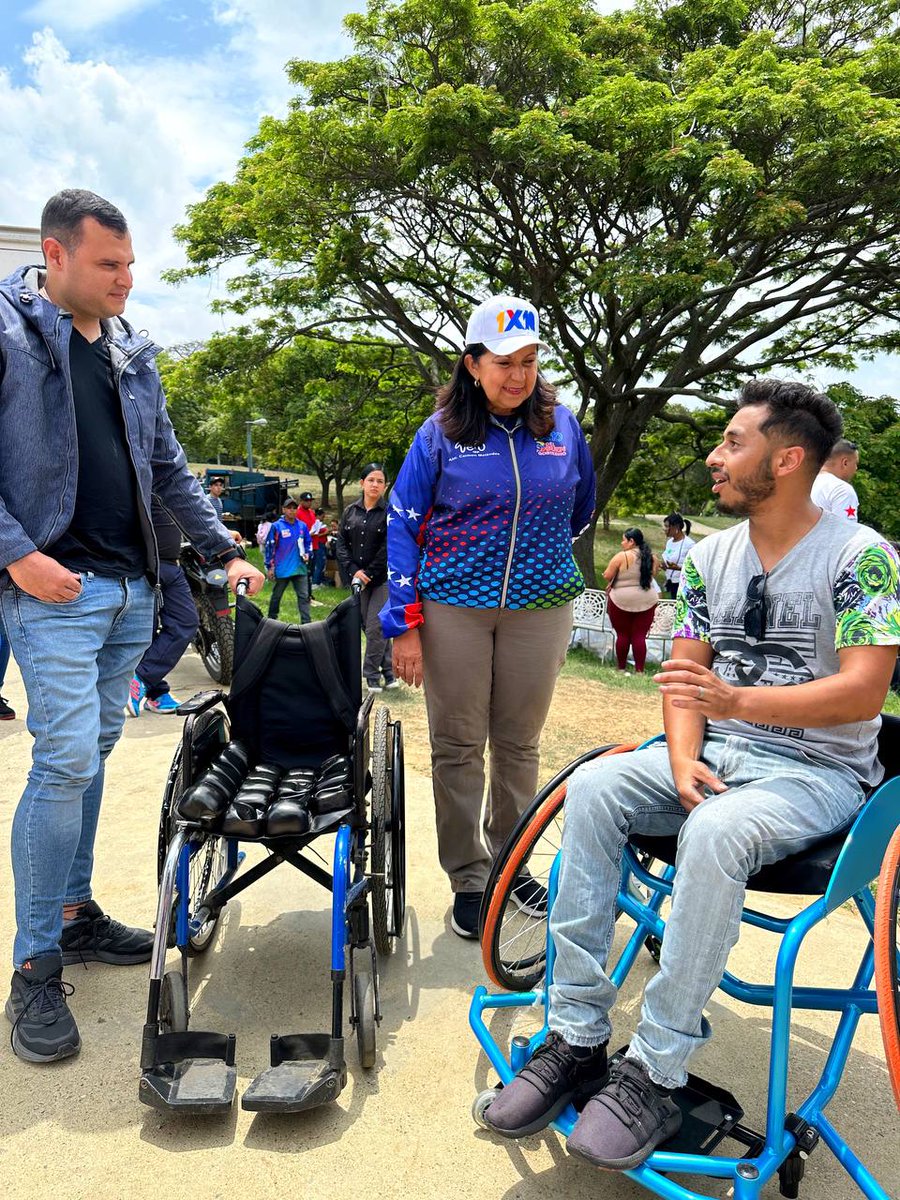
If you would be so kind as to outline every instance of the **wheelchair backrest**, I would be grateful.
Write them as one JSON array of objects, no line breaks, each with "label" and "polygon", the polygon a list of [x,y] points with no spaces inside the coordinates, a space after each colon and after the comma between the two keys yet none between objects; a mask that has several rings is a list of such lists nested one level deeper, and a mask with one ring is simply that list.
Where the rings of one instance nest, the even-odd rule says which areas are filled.
[{"label": "wheelchair backrest", "polygon": [[900,822],[900,717],[882,713],[882,724],[878,739],[878,757],[885,770],[885,777],[861,810],[849,832],[833,870],[824,899],[828,913],[833,911],[876,878],[889,841]]},{"label": "wheelchair backrest", "polygon": [[[317,627],[292,625],[267,618],[249,601],[239,596],[235,620],[235,678],[227,705],[232,724],[231,737],[248,742],[257,761],[276,763],[286,769],[299,766],[316,766],[335,753],[347,754],[362,698],[361,637],[358,599],[343,600]],[[321,641],[314,647],[312,635],[326,631],[332,684],[326,687],[321,661]],[[266,643],[269,651],[259,652]]]}]

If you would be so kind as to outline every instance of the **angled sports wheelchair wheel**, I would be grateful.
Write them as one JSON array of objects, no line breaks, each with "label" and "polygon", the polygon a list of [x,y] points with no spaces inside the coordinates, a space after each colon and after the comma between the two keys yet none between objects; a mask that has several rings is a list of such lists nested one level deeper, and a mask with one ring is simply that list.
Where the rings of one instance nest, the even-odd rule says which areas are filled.
[{"label": "angled sports wheelchair wheel", "polygon": [[[194,761],[189,765],[184,763],[184,741],[179,743],[169,773],[162,802],[158,834],[157,871],[160,880],[169,844],[175,830],[177,802],[199,772],[209,765],[228,736],[227,716],[220,709],[212,709],[188,718],[191,723],[191,742]],[[215,884],[227,868],[227,840],[219,835],[196,831],[190,836],[189,896],[188,901],[189,913],[194,914],[201,899]],[[220,914],[216,913],[209,921],[196,925],[192,919],[186,948],[189,955],[202,953],[213,941]],[[175,904],[173,908],[169,945],[175,945],[175,919]]]},{"label": "angled sports wheelchair wheel", "polygon": [[372,738],[371,847],[372,877],[372,921],[375,946],[380,954],[389,955],[394,947],[394,939],[402,934],[405,915],[405,857],[402,734],[398,746],[399,722],[391,723],[388,709],[380,704],[376,711]]},{"label": "angled sports wheelchair wheel", "polygon": [[900,963],[897,958],[900,953],[900,827],[890,841],[880,872],[876,902],[875,933],[875,977],[879,1017],[889,1073],[896,1104],[900,1111]]},{"label": "angled sports wheelchair wheel", "polygon": [[542,979],[545,970],[547,929],[547,890],[551,869],[561,844],[566,781],[577,767],[598,757],[632,750],[633,746],[606,745],[586,753],[565,768],[540,791],[520,818],[494,862],[484,894],[479,923],[484,966],[489,977],[497,986],[512,991],[529,991]]}]

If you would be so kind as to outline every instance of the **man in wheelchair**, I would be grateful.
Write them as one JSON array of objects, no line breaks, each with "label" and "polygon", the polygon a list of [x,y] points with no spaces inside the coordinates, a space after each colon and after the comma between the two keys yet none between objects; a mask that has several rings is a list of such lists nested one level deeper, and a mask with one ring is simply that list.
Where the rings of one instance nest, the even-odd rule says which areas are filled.
[{"label": "man in wheelchair", "polygon": [[[848,826],[883,771],[876,757],[876,736],[900,638],[900,569],[896,552],[879,534],[823,512],[810,500],[811,483],[842,431],[840,415],[829,399],[800,384],[764,379],[746,383],[721,442],[707,458],[719,511],[748,519],[701,542],[686,557],[678,598],[673,655],[656,677],[662,691],[666,741],[631,754],[598,759],[576,770],[568,785],[558,895],[549,920],[557,956],[549,1000],[549,1036],[484,1113],[486,1124],[505,1137],[520,1137],[544,1128],[571,1102],[586,1102],[567,1142],[570,1153],[606,1169],[632,1169],[678,1131],[682,1115],[671,1093],[686,1083],[689,1058],[712,1033],[702,1010],[722,978],[730,948],[737,942],[746,882],[753,873]],[[625,1058],[606,1066],[615,989],[605,971],[612,938],[623,849],[630,835],[677,835],[677,871],[658,973],[646,988],[640,1020]]]}]

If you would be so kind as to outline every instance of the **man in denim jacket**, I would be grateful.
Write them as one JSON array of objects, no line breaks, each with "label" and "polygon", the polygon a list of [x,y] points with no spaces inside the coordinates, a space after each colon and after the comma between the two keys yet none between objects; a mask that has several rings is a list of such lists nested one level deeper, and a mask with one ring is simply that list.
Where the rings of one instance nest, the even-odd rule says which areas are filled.
[{"label": "man in denim jacket", "polygon": [[90,192],[68,189],[51,198],[43,211],[41,235],[47,269],[22,268],[0,283],[0,615],[27,691],[29,732],[34,736],[33,764],[13,822],[12,845],[17,927],[11,993],[6,1005],[15,1053],[28,1062],[50,1062],[78,1052],[81,1038],[66,999],[73,989],[62,981],[62,966],[72,962],[138,963],[150,959],[152,935],[111,920],[91,897],[91,872],[106,758],[120,735],[130,678],[152,635],[158,554],[150,518],[150,490],[158,494],[191,541],[207,556],[222,559],[232,585],[249,576],[251,592],[262,587],[262,575],[242,560],[188,468],[172,429],[154,360],[159,348],[120,319],[132,286],[132,246],[125,218],[111,204]]}]

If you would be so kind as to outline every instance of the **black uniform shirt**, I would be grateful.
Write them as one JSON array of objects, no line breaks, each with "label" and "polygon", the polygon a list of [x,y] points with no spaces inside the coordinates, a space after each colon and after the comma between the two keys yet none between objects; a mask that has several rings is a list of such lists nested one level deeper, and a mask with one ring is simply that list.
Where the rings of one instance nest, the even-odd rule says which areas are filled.
[{"label": "black uniform shirt", "polygon": [[137,482],[126,437],[121,401],[115,386],[109,354],[102,337],[90,344],[73,326],[70,344],[70,370],[74,400],[78,449],[78,472],[73,519],[67,531],[45,552],[74,571],[90,571],[102,576],[137,578],[145,574],[148,566],[138,513]]}]

